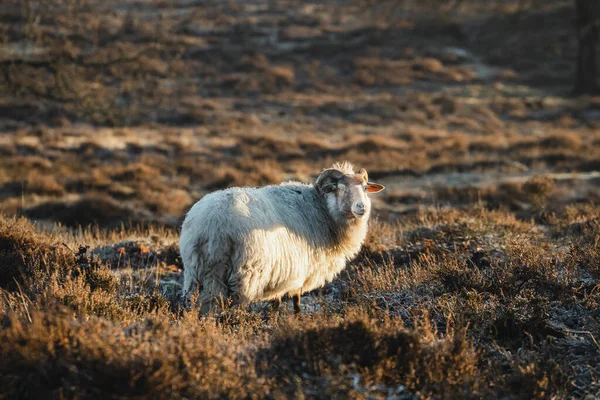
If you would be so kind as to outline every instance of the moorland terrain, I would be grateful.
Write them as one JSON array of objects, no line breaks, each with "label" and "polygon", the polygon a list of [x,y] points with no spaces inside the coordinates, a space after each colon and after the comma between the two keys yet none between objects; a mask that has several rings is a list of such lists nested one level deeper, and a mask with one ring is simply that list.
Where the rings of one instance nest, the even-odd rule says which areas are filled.
[{"label": "moorland terrain", "polygon": [[[571,1],[444,1],[132,0],[10,0],[0,3],[0,293],[0,398],[412,398],[597,398],[600,389],[600,97],[572,96],[577,46]],[[351,161],[388,189],[374,197],[370,234],[361,253],[334,282],[302,298],[302,316],[294,316],[290,307],[274,315],[265,303],[231,311],[217,318],[200,318],[196,309],[181,308],[182,265],[178,255],[178,228],[189,206],[208,192],[236,185],[264,185],[292,179],[309,182],[324,168],[339,160]]]}]

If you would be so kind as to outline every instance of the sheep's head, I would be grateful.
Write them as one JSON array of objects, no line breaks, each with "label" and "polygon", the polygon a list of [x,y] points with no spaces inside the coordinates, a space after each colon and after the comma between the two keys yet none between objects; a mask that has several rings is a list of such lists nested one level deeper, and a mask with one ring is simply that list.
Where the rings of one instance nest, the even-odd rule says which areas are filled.
[{"label": "sheep's head", "polygon": [[355,173],[351,164],[347,162],[340,164],[334,164],[332,168],[326,169],[320,174],[316,181],[315,186],[320,193],[324,196],[329,213],[339,222],[346,220],[356,220],[368,217],[370,213],[371,203],[367,193],[376,193],[383,190],[385,186],[372,182],[368,182],[368,175],[366,170],[362,169]]}]

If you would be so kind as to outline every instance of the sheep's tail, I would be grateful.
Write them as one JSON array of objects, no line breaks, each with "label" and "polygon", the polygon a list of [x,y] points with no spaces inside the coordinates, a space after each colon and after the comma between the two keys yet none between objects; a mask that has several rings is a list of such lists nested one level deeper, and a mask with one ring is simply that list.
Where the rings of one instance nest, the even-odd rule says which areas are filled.
[{"label": "sheep's tail", "polygon": [[200,265],[200,259],[197,248],[185,248],[183,244],[181,246],[181,254],[184,266],[184,276],[183,297],[187,302],[197,289],[198,279],[203,269],[203,265]]}]

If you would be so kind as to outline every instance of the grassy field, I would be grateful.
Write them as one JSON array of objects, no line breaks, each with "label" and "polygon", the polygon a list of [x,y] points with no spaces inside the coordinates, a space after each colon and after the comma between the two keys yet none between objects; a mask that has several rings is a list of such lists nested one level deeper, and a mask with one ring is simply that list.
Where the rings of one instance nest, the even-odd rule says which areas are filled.
[{"label": "grassy field", "polygon": [[[0,3],[0,220],[0,398],[367,398],[371,399],[462,398],[598,398],[600,389],[600,97],[570,97],[575,75],[576,42],[571,1],[337,1],[43,0]],[[291,179],[309,182],[335,161],[350,160],[388,189],[372,197],[374,209],[369,236],[360,254],[334,282],[302,297],[302,315],[294,316],[290,303],[275,315],[264,302],[209,318],[179,304],[182,274],[177,232],[186,211],[207,192],[238,185],[263,185]]]}]

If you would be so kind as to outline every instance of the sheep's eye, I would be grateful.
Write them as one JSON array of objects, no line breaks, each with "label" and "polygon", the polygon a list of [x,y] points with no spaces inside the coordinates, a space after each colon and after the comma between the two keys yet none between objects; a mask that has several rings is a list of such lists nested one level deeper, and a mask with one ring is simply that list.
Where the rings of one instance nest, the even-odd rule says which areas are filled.
[{"label": "sheep's eye", "polygon": [[324,193],[330,193],[336,190],[337,189],[337,185],[335,184],[327,184],[329,185],[325,185],[322,190],[323,190]]}]

